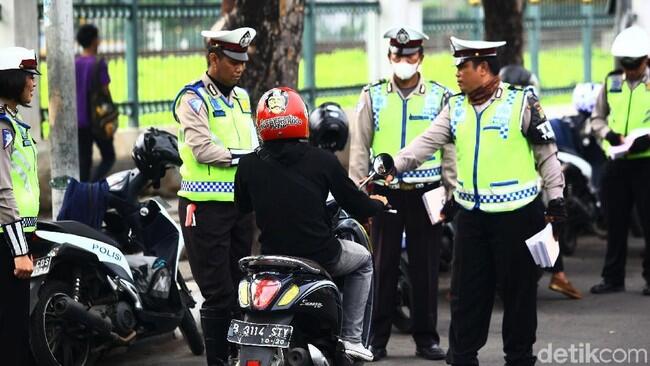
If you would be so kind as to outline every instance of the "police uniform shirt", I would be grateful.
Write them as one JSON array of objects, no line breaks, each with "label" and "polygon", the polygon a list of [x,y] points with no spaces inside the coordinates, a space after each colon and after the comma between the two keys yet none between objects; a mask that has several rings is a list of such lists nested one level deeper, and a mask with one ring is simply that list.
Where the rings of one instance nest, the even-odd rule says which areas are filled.
[{"label": "police uniform shirt", "polygon": [[[187,91],[182,97],[176,109],[176,113],[178,117],[185,136],[185,142],[192,150],[193,155],[199,163],[226,167],[230,166],[232,159],[230,151],[225,147],[213,143],[211,139],[212,133],[209,128],[209,120],[207,108],[205,103],[193,103],[192,101],[200,97],[191,91]],[[221,93],[208,75],[204,74],[201,79],[208,93],[216,99],[221,97]],[[229,103],[233,103],[233,98],[237,97],[235,87],[227,97]],[[197,112],[191,105],[200,106]]]},{"label": "police uniform shirt", "polygon": [[[18,221],[20,217],[14,194],[11,176],[11,156],[13,152],[13,140],[15,137],[15,132],[13,126],[8,122],[4,120],[0,120],[0,174],[0,225],[6,225]],[[6,101],[0,99],[0,108],[3,108],[4,112],[11,115],[15,114],[5,107]]]},{"label": "police uniform shirt", "polygon": [[[611,129],[608,126],[607,118],[610,112],[609,103],[607,99],[607,83],[605,82],[603,87],[600,92],[591,116],[591,123],[592,133],[596,138],[603,139]],[[628,84],[630,90],[633,90],[641,84],[645,84],[650,89],[650,67],[646,67],[645,72],[639,80],[625,80]]]},{"label": "police uniform shirt", "polygon": [[[450,119],[450,108],[447,104],[426,132],[415,139],[399,153],[395,160],[395,166],[398,172],[413,169],[429,158],[434,150],[438,150],[440,147],[453,141],[451,132]],[[564,179],[561,166],[556,156],[557,148],[553,142],[549,144],[531,144],[536,164],[537,170],[543,181],[543,188],[549,200],[563,197]],[[495,99],[497,95],[503,95],[503,90],[507,87],[502,82],[500,86],[489,100],[483,104],[474,106],[477,113],[483,112]],[[527,131],[531,123],[533,113],[531,111],[530,103],[526,103],[526,107],[523,112],[522,129],[523,134]]]},{"label": "police uniform shirt", "polygon": [[[371,147],[374,133],[371,99],[369,89],[365,88],[361,94],[359,103],[357,107],[357,120],[350,125],[351,138],[350,147],[349,176],[357,184],[368,175],[370,153],[369,148]],[[443,146],[441,166],[442,168],[442,184],[449,190],[453,189],[456,180],[455,149],[451,143]],[[407,95],[402,95],[402,92],[391,77],[390,81],[392,90],[399,93],[403,99],[408,99],[415,94],[423,95],[426,89],[428,81],[420,74],[420,79],[416,87]],[[443,104],[447,102],[448,96],[444,98]]]}]

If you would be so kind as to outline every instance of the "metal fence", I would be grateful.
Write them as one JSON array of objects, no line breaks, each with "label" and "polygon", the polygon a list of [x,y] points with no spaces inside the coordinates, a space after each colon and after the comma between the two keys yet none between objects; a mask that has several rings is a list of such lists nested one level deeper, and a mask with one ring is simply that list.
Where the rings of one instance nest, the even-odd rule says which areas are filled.
[{"label": "metal fence", "polygon": [[[169,111],[172,100],[183,85],[196,78],[206,69],[203,39],[198,35],[201,30],[210,28],[220,15],[220,0],[127,0],[117,4],[103,0],[79,0],[74,3],[75,29],[84,22],[98,25],[102,42],[99,52],[108,60],[111,77],[111,90],[125,121],[134,126],[156,125],[172,123]],[[380,9],[379,1],[307,1],[305,31],[303,35],[303,61],[300,67],[299,88],[313,105],[325,98],[334,98],[345,106],[354,105],[361,89],[368,81],[366,71],[368,62],[365,50],[370,16],[378,16]],[[607,38],[608,31],[613,28],[613,17],[605,13],[607,0],[595,0],[589,4],[578,1],[545,0],[535,5],[528,4],[525,25],[527,34],[526,65],[538,74],[542,82],[542,94],[565,93],[578,81],[591,78],[592,53],[601,58],[601,53],[596,45]],[[423,31],[433,36],[425,45],[427,56],[441,54],[448,58],[448,35],[470,38],[482,38],[483,16],[481,7],[468,5],[468,1],[454,1],[460,6],[424,6]],[[548,76],[556,72],[556,59],[571,59],[576,68],[569,71],[559,84]],[[41,84],[41,106],[46,107],[47,95],[46,77]],[[44,38],[41,34],[41,54],[46,55]],[[42,108],[45,121],[47,109]],[[593,72],[600,77],[601,69]]]}]

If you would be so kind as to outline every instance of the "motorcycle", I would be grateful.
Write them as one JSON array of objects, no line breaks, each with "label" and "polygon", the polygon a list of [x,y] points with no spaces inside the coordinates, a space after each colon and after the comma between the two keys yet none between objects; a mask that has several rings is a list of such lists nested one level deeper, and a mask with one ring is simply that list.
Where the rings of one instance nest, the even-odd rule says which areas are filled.
[{"label": "motorcycle", "polygon": [[[238,301],[244,316],[243,320],[232,320],[228,333],[228,341],[240,347],[239,366],[323,365],[363,365],[362,361],[352,359],[344,351],[338,339],[342,323],[341,288],[345,285],[341,279],[332,278],[322,266],[315,262],[306,259],[286,256],[264,255],[245,257],[239,261],[240,268],[246,273],[238,288]],[[362,225],[343,210],[333,199],[329,199],[327,205],[333,224],[333,232],[337,238],[351,240],[373,252],[367,233]],[[373,171],[361,185],[363,187],[376,176],[385,176],[393,169],[393,161],[389,154],[379,154],[373,163]],[[372,304],[372,292],[366,305],[363,338],[365,342],[369,333]]]},{"label": "motorcycle", "polygon": [[[157,187],[168,168],[181,163],[177,148],[176,136],[152,128],[139,136],[132,155],[138,167],[108,176],[108,206],[102,231],[76,221],[39,221],[30,246],[35,259],[30,285],[30,328],[32,353],[40,366],[91,366],[103,353],[116,346],[127,346],[140,339],[180,329],[193,354],[200,355],[204,350],[203,341],[190,309],[196,305],[179,270],[179,261],[184,244],[180,228],[168,214],[164,203],[154,198],[138,203],[137,196],[149,183]],[[140,248],[142,252],[132,253],[134,248]]]},{"label": "motorcycle", "polygon": [[565,181],[564,195],[566,202],[568,214],[568,218],[559,231],[559,243],[563,254],[571,255],[576,251],[578,236],[586,234],[595,234],[601,237],[605,237],[606,233],[604,214],[598,192],[602,170],[606,160],[605,156],[594,137],[590,136],[587,123],[588,115],[578,114],[579,115],[550,120],[557,140],[558,151],[558,159],[562,165]]}]

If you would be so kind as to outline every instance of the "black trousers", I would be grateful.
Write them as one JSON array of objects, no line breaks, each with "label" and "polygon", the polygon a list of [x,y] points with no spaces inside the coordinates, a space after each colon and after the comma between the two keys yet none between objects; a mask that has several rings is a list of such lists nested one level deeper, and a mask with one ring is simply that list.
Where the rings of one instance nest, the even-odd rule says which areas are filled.
[{"label": "black trousers", "polygon": [[625,269],[627,253],[629,227],[633,206],[636,205],[644,235],[646,252],[643,262],[643,277],[650,285],[650,242],[650,158],[629,160],[617,160],[608,162],[604,171],[602,187],[602,196],[608,224],[607,249],[604,267],[602,272],[602,276],[605,282],[616,285],[623,285],[625,281]]},{"label": "black trousers", "polygon": [[530,204],[514,211],[503,213],[487,213],[476,210],[472,211],[461,209],[456,218],[458,227],[454,250],[454,260],[452,268],[450,346],[447,357],[447,363],[454,365],[478,365],[477,352],[486,344],[494,301],[496,281],[501,286],[504,309],[502,334],[507,365],[534,365],[536,358],[531,351],[536,339],[537,316],[536,309],[538,270],[524,241],[545,227],[542,199],[538,198]]},{"label": "black trousers", "polygon": [[31,353],[29,343],[29,279],[18,279],[14,274],[14,261],[7,244],[0,234],[0,288],[2,295],[0,302],[0,365],[24,366],[32,364]]},{"label": "black trousers", "polygon": [[[109,172],[115,162],[116,157],[112,139],[108,140],[98,139],[93,136],[90,128],[78,128],[78,135],[79,160],[80,172],[80,182],[94,182],[103,179]],[[101,157],[101,161],[99,165],[95,170],[91,176],[90,174],[92,166],[93,142],[97,143]]]},{"label": "black trousers", "polygon": [[402,234],[406,230],[406,246],[409,262],[409,273],[412,283],[413,299],[411,313],[413,324],[412,332],[416,345],[420,347],[439,343],[439,336],[436,329],[437,323],[438,274],[442,231],[441,225],[432,226],[422,200],[422,195],[428,190],[435,188],[437,184],[426,188],[407,191],[388,189],[384,187],[377,187],[374,193],[386,196],[389,202],[399,213],[393,214],[384,212],[373,218],[372,231],[372,240],[374,247],[375,274],[377,283],[375,294],[370,343],[376,347],[386,347],[390,336],[392,321],[395,310],[395,302],[401,252]]},{"label": "black trousers", "polygon": [[181,197],[179,201],[179,214],[188,257],[193,276],[205,300],[201,308],[209,309],[227,318],[231,312],[238,309],[236,294],[237,286],[243,275],[238,266],[238,261],[243,257],[250,255],[251,251],[253,227],[252,214],[243,215],[239,213],[233,202],[220,202],[216,201],[202,202],[194,202],[196,206],[195,217],[196,226],[185,227],[187,205],[193,202]]}]

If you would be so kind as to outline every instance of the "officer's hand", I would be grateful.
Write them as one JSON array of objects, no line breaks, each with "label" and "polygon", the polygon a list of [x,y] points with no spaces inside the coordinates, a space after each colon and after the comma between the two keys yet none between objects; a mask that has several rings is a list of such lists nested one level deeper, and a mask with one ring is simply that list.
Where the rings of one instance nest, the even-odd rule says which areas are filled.
[{"label": "officer's hand", "polygon": [[377,200],[383,203],[384,206],[386,206],[388,205],[388,201],[386,197],[381,195],[373,195],[375,194],[368,196],[372,199]]},{"label": "officer's hand", "polygon": [[33,269],[33,263],[31,257],[28,255],[23,255],[14,258],[14,263],[15,267],[14,274],[17,278],[23,279],[27,279],[31,276]]},{"label": "officer's hand", "polygon": [[446,201],[442,209],[441,210],[440,216],[444,222],[451,222],[455,216],[458,210],[458,206],[456,203],[454,198],[452,196],[452,198]]},{"label": "officer's hand", "polygon": [[605,138],[612,146],[616,146],[620,145],[624,143],[624,138],[622,134],[617,133],[612,130],[611,130],[606,134]]},{"label": "officer's hand", "polygon": [[629,149],[629,153],[640,153],[645,151],[649,149],[650,147],[650,135],[645,135],[636,139],[632,144]]},{"label": "officer's hand", "polygon": [[560,231],[564,222],[568,219],[568,215],[565,202],[563,198],[557,198],[549,201],[545,214],[546,223],[547,222],[552,224],[553,234],[556,240],[558,239]]}]

